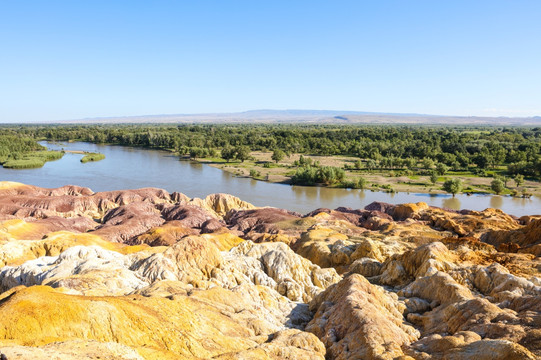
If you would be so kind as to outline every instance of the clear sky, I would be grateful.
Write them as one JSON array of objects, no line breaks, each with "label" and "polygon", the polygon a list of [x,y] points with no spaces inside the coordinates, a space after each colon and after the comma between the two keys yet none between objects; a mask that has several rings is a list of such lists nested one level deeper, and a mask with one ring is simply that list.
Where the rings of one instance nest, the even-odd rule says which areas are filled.
[{"label": "clear sky", "polygon": [[431,0],[281,1],[277,0],[153,1],[134,0],[126,1],[38,1],[0,1],[0,122],[49,121],[90,117],[188,113],[231,112],[259,109],[322,109],[455,115],[522,116],[541,115],[541,0]]}]

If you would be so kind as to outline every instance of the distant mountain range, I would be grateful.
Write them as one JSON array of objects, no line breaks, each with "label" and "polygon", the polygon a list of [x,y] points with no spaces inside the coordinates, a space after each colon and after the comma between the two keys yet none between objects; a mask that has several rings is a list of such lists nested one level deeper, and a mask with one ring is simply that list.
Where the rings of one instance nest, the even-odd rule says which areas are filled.
[{"label": "distant mountain range", "polygon": [[90,118],[63,121],[59,123],[92,123],[96,124],[131,123],[264,123],[294,123],[317,124],[425,124],[448,125],[541,125],[541,117],[489,117],[467,116],[450,116],[402,113],[386,113],[351,111],[323,110],[274,110],[264,109],[233,113],[174,114]]}]

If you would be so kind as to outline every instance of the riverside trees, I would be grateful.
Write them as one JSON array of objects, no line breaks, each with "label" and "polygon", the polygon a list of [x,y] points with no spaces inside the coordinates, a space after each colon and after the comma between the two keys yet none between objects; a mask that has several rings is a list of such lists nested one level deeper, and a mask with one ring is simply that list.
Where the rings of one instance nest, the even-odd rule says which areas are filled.
[{"label": "riverside trees", "polygon": [[511,177],[518,174],[530,179],[539,179],[541,175],[541,127],[515,127],[499,128],[487,126],[460,126],[454,127],[432,126],[317,125],[281,124],[249,125],[229,124],[182,125],[160,124],[120,125],[50,125],[4,126],[0,128],[0,136],[14,136],[24,138],[63,141],[73,140],[167,149],[183,149],[182,154],[193,154],[197,157],[220,153],[227,161],[236,158],[225,155],[224,150],[234,148],[238,160],[243,161],[247,159],[246,151],[281,151],[288,154],[298,153],[307,155],[342,156],[351,156],[362,159],[368,170],[378,167],[393,169],[407,168],[413,171],[421,171],[417,164],[421,165],[426,174],[436,167],[439,173],[448,173],[448,168],[452,171],[508,173]]},{"label": "riverside trees", "polygon": [[453,197],[458,193],[462,191],[462,186],[463,188],[462,182],[460,179],[456,178],[452,179],[449,179],[445,181],[443,185],[443,189],[447,192],[452,194],[454,196]]}]

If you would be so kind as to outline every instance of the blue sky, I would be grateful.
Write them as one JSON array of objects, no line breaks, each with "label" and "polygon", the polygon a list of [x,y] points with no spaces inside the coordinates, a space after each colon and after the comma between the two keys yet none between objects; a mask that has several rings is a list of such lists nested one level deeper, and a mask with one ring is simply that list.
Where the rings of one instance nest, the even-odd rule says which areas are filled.
[{"label": "blue sky", "polygon": [[457,0],[427,1],[277,1],[137,1],[29,1],[0,1],[0,122],[49,121],[90,117],[157,114],[229,112],[257,109],[323,109],[489,116],[529,116],[541,114],[541,1],[461,1]]}]

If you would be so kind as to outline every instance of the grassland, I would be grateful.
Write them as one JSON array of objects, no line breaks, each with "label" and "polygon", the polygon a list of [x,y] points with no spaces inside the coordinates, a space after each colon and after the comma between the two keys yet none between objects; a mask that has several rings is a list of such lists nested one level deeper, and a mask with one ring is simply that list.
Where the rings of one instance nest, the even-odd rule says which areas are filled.
[{"label": "grassland", "polygon": [[43,166],[47,161],[51,161],[60,159],[65,153],[58,151],[34,151],[24,154],[20,159],[10,159],[6,161],[2,164],[4,168],[19,169],[24,169],[39,168]]},{"label": "grassland", "polygon": [[[346,178],[344,183],[355,183],[361,177],[366,180],[366,189],[391,192],[434,193],[445,193],[442,187],[446,179],[459,178],[463,181],[463,193],[494,193],[491,189],[491,183],[494,177],[504,173],[506,167],[500,167],[487,172],[487,177],[482,177],[468,171],[449,171],[443,175],[439,176],[434,184],[430,180],[430,175],[425,173],[422,168],[416,168],[412,170],[398,169],[350,169],[358,158],[343,156],[310,156],[311,159],[323,166],[332,166],[346,169]],[[272,152],[250,152],[250,159],[243,162],[237,161],[227,161],[219,157],[196,159],[198,161],[228,172],[236,176],[249,177],[259,180],[277,183],[289,183],[292,176],[296,170],[295,161],[299,161],[300,154],[293,154],[278,163],[271,161]],[[508,195],[515,193],[518,197],[525,193],[531,195],[541,196],[541,185],[538,181],[527,180],[518,188],[513,180],[509,178],[505,191],[501,194]],[[332,187],[343,187],[343,184],[337,184]]]}]

